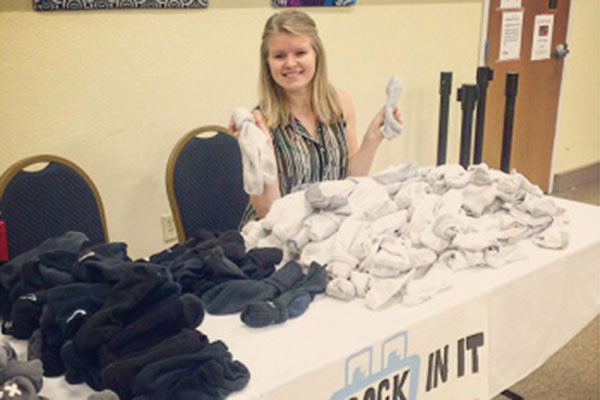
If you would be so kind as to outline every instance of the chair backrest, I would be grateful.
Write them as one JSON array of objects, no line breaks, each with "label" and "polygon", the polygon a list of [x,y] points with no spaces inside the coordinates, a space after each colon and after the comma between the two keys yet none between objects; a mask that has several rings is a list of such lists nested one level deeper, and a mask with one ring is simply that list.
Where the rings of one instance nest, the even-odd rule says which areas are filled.
[{"label": "chair backrest", "polygon": [[[9,258],[13,258],[37,246],[47,239],[59,236],[68,231],[78,231],[86,234],[93,244],[109,242],[104,209],[97,189],[86,173],[73,163],[61,157],[50,155],[39,155],[23,159],[10,166],[0,177],[0,220],[4,221],[6,232],[6,238]],[[24,170],[40,163],[48,163],[41,169],[32,171]]]},{"label": "chair backrest", "polygon": [[243,174],[240,149],[237,140],[227,133],[228,129],[221,126],[205,126],[193,130],[179,140],[171,152],[167,166],[166,177],[167,192],[180,244],[195,231],[201,228],[213,230],[237,229],[249,200],[243,189]]}]

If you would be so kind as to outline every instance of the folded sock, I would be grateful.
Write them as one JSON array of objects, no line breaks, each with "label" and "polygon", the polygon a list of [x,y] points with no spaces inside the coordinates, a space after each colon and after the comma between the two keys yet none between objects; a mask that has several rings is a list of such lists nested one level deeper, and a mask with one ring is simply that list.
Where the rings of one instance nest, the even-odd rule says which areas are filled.
[{"label": "folded sock", "polygon": [[283,323],[289,318],[294,318],[303,314],[309,306],[311,301],[316,295],[324,292],[328,281],[327,275],[325,269],[320,265],[316,263],[312,263],[307,274],[301,282],[291,289],[283,293],[275,299],[261,302],[252,303],[247,306],[241,314],[241,318],[244,323],[252,327],[261,327],[277,323]]},{"label": "folded sock", "polygon": [[5,382],[0,388],[0,399],[21,400],[39,400],[37,393],[38,392],[30,380],[22,376],[18,376]]},{"label": "folded sock", "polygon": [[239,133],[238,140],[240,147],[242,158],[244,190],[250,195],[260,195],[263,193],[264,185],[273,183],[277,178],[277,166],[273,152],[268,143],[269,139],[262,130],[258,127],[254,118],[248,109],[241,107],[236,107],[232,114],[232,119]]},{"label": "folded sock", "polygon": [[24,361],[16,360],[12,360],[0,367],[0,382],[6,382],[13,378],[20,377],[26,378],[35,388],[36,393],[41,390],[43,383],[43,373],[42,362],[39,360]]},{"label": "folded sock", "polygon": [[365,299],[365,303],[368,308],[372,310],[378,310],[391,301],[394,297],[400,293],[402,289],[412,278],[414,274],[414,269],[401,276],[395,278],[379,279],[371,279],[370,285],[370,289],[366,294]]},{"label": "folded sock", "polygon": [[103,390],[103,391],[90,394],[87,398],[87,400],[120,400],[117,394],[110,390]]},{"label": "folded sock", "polygon": [[268,278],[260,281],[250,280],[239,280],[226,282],[213,288],[205,293],[202,297],[202,301],[209,313],[219,315],[235,313],[242,311],[248,304],[258,301],[272,299],[281,293],[292,287],[302,279],[303,275],[301,265],[294,261],[290,261]]},{"label": "folded sock", "polygon": [[15,350],[14,349],[8,342],[3,339],[0,343],[0,367],[1,369],[3,365],[5,365],[10,361],[17,359],[17,355]]},{"label": "folded sock", "polygon": [[353,284],[349,280],[342,278],[333,278],[327,285],[326,290],[326,294],[331,297],[346,301],[351,300],[356,296],[356,290]]},{"label": "folded sock", "polygon": [[386,89],[386,93],[387,97],[386,101],[383,127],[381,129],[384,137],[389,140],[394,138],[401,134],[403,125],[394,118],[394,110],[401,94],[402,90],[402,84],[399,78],[395,75],[393,75],[388,82]]}]

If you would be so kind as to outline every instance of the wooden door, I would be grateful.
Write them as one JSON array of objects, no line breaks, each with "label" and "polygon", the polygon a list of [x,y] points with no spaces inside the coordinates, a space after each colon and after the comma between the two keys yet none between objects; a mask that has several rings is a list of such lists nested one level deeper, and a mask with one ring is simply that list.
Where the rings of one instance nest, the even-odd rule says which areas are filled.
[{"label": "wooden door", "polygon": [[[515,169],[547,192],[549,188],[556,124],[564,57],[554,54],[558,44],[566,44],[566,37],[570,0],[490,0],[488,22],[485,64],[494,70],[494,78],[488,87],[483,149],[483,161],[492,167],[499,169],[501,152],[505,102],[505,85],[507,72],[515,72],[519,73],[518,90],[516,99],[510,169]],[[522,26],[520,44],[520,51],[512,51],[519,59],[512,59],[508,52],[511,37],[516,31],[503,21],[503,14],[506,22],[518,12],[522,12]],[[546,43],[550,42],[550,58],[532,60],[532,46],[534,42],[534,30],[538,32],[536,38],[547,34]],[[536,54],[540,54],[540,40],[536,40]],[[542,23],[549,20],[553,21],[548,33],[549,26]],[[503,48],[504,55],[499,54]],[[505,39],[504,46],[500,44]]]}]

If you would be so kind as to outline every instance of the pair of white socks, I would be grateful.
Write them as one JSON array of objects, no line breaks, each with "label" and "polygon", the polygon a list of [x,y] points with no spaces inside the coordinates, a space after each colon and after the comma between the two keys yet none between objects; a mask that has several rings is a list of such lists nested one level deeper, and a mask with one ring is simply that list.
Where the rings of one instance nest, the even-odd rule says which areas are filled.
[{"label": "pair of white socks", "polygon": [[265,184],[271,184],[277,180],[277,167],[274,154],[268,143],[269,139],[261,129],[257,126],[254,118],[248,109],[242,107],[238,107],[233,110],[232,119],[236,128],[239,132],[238,141],[240,148],[242,159],[244,189],[248,195],[262,195]]}]

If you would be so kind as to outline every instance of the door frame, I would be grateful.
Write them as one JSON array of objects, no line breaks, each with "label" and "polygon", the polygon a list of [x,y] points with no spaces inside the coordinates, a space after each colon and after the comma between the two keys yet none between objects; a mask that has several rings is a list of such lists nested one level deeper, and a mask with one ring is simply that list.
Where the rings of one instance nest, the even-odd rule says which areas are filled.
[{"label": "door frame", "polygon": [[[559,124],[561,116],[563,97],[563,85],[566,73],[568,63],[564,61],[563,65],[560,85],[559,90],[559,95],[557,112],[551,160],[549,181],[548,194],[552,194],[554,183],[554,170],[557,142],[559,135]],[[489,13],[491,0],[482,0],[482,12],[480,38],[479,55],[479,66],[485,66],[485,59],[484,59],[486,48],[487,33],[489,21]],[[571,0],[567,22],[566,37],[565,42],[570,43],[570,34],[573,12],[573,8],[577,2],[576,0]]]}]

